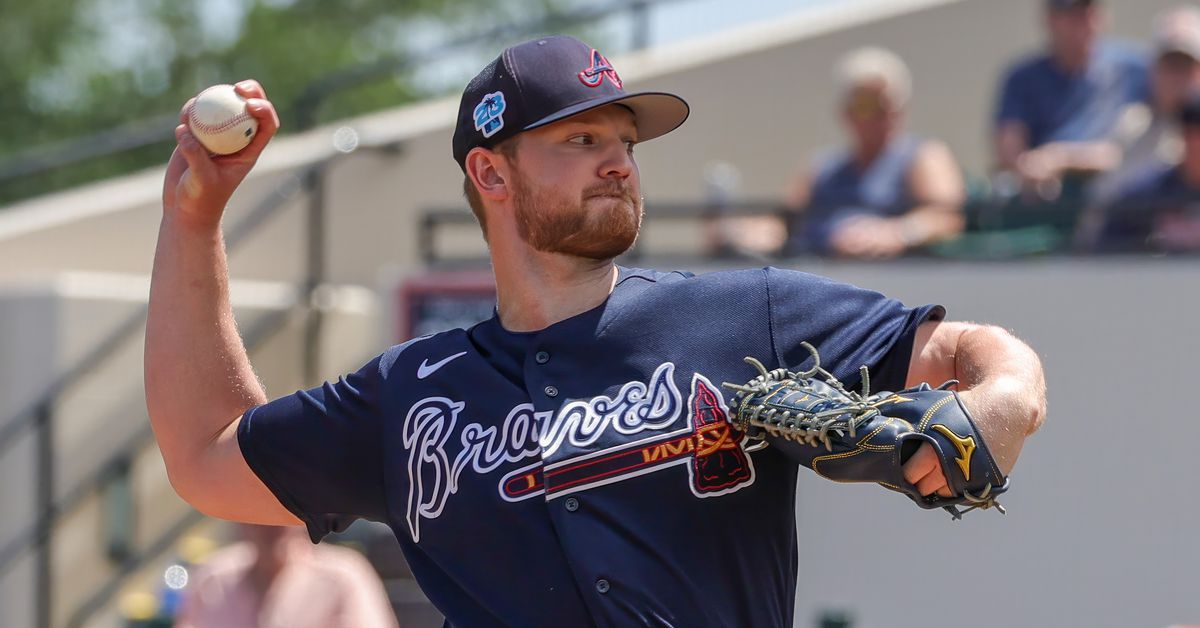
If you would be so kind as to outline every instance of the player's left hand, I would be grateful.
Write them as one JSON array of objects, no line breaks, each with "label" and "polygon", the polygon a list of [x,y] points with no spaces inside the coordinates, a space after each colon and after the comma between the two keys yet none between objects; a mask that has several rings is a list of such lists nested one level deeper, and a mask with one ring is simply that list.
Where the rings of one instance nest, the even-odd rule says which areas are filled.
[{"label": "player's left hand", "polygon": [[1000,470],[968,409],[972,391],[957,392],[950,390],[956,379],[934,388],[924,383],[895,392],[871,392],[866,366],[860,369],[863,391],[849,390],[821,365],[816,349],[805,342],[801,346],[813,353],[813,367],[796,373],[783,368],[768,370],[764,364],[752,358],[746,359],[759,373],[745,384],[723,384],[737,393],[730,407],[730,422],[752,442],[763,442],[783,448],[785,455],[827,479],[840,482],[871,482],[904,494],[923,508],[944,508],[956,519],[969,510],[994,508],[1004,511],[996,499],[1009,489],[1009,480]]},{"label": "player's left hand", "polygon": [[936,493],[944,498],[953,496],[941,466],[939,457],[930,443],[923,443],[916,452],[903,466],[903,474],[906,480],[916,486],[921,494],[926,496]]}]

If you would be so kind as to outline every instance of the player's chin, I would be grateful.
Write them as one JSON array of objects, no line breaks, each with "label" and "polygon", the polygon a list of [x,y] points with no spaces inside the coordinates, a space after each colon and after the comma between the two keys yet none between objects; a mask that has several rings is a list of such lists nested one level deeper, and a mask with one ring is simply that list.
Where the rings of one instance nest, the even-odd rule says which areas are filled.
[{"label": "player's chin", "polygon": [[598,195],[587,198],[587,202],[590,207],[597,209],[603,208],[611,211],[616,210],[623,210],[632,213],[635,209],[634,203],[627,196],[619,195]]},{"label": "player's chin", "polygon": [[613,230],[598,230],[579,232],[560,242],[556,248],[558,252],[586,259],[601,261],[611,260],[623,254],[633,247],[638,235],[638,228]]}]

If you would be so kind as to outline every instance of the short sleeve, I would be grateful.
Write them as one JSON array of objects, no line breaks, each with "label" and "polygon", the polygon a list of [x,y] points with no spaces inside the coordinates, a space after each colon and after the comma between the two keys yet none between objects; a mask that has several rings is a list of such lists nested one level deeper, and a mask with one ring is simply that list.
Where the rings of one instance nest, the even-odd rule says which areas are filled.
[{"label": "short sleeve", "polygon": [[917,326],[928,320],[941,320],[946,313],[940,304],[912,308],[876,292],[802,272],[767,268],[768,305],[773,347],[781,365],[797,370],[811,355],[800,344],[807,341],[820,352],[822,366],[849,386],[859,386],[859,366],[866,365],[869,370],[872,390],[898,390],[904,387]]},{"label": "short sleeve", "polygon": [[331,532],[340,532],[359,517],[382,522],[387,516],[383,484],[381,394],[383,379],[380,356],[356,372],[313,389],[298,392],[250,409],[243,416],[238,429],[239,446],[248,465],[288,510],[304,521],[314,542]]},{"label": "short sleeve", "polygon": [[1029,113],[1024,92],[1026,82],[1023,78],[1022,68],[1019,66],[1009,71],[1001,83],[995,109],[994,124],[997,129],[1007,122],[1019,122],[1029,125]]}]

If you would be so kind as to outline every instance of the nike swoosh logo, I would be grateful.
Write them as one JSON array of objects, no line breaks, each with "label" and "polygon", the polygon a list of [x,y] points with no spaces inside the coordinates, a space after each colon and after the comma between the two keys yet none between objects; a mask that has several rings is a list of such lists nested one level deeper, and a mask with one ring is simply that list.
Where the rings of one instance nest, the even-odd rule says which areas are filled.
[{"label": "nike swoosh logo", "polygon": [[467,354],[465,351],[450,356],[432,364],[427,364],[427,359],[422,361],[417,370],[417,379],[424,379],[451,361]]}]

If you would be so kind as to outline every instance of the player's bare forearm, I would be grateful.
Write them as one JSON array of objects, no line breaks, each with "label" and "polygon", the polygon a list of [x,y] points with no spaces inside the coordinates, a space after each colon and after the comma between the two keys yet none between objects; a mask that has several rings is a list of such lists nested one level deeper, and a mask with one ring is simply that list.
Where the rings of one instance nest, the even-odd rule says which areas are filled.
[{"label": "player's bare forearm", "polygon": [[1013,468],[1025,439],[1039,428],[1044,420],[1046,411],[1045,381],[1040,359],[1030,347],[1003,329],[992,326],[952,322],[929,322],[919,328],[909,375],[909,384],[926,381],[936,384],[948,379],[959,379],[962,400],[971,411],[986,442],[1005,475]]},{"label": "player's bare forearm", "polygon": [[145,383],[148,412],[172,480],[181,484],[206,448],[247,408],[265,402],[265,394],[254,375],[235,324],[230,303],[225,256],[219,225],[191,222],[168,206],[164,211],[154,263],[145,349]]},{"label": "player's bare forearm", "polygon": [[266,402],[265,394],[253,373],[234,321],[229,294],[227,263],[220,227],[224,208],[278,128],[278,118],[260,85],[251,80],[237,84],[237,93],[246,99],[246,111],[258,121],[258,130],[246,148],[230,155],[212,156],[189,129],[188,116],[193,100],[184,106],[176,133],[178,145],[167,166],[163,192],[163,216],[154,260],[144,362],[147,405],[151,422],[173,485],[182,497],[209,515],[271,525],[297,522],[274,498],[243,460],[236,438],[237,420],[249,407]]}]

